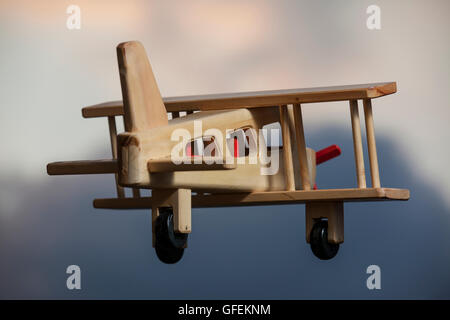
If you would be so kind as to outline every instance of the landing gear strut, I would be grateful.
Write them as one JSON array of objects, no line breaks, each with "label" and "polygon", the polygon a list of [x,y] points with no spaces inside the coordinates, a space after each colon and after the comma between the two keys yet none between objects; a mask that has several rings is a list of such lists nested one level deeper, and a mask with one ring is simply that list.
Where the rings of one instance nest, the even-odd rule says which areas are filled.
[{"label": "landing gear strut", "polygon": [[308,202],[306,205],[306,239],[310,246],[315,256],[322,260],[329,260],[336,256],[339,249],[339,246],[344,240],[343,202]]},{"label": "landing gear strut", "polygon": [[173,264],[177,262],[182,258],[186,244],[187,244],[188,234],[175,232],[173,220],[173,212],[172,208],[167,207],[159,209],[159,215],[156,220],[155,229],[155,250],[158,257],[161,261],[167,264]]}]

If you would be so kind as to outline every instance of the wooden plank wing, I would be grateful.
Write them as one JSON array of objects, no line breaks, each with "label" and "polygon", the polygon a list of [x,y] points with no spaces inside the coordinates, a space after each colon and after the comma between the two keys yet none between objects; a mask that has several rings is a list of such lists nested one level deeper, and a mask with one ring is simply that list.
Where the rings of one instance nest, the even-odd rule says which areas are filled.
[{"label": "wooden plank wing", "polygon": [[[205,195],[198,195],[192,196],[192,207],[200,208],[205,207],[247,206],[261,205],[303,203],[314,201],[320,202],[335,201],[343,201],[347,202],[360,201],[408,200],[410,195],[409,190],[405,189],[387,188],[367,188],[363,189],[355,188],[347,189],[334,189],[283,191],[240,193],[229,193]],[[95,208],[116,209],[142,209],[151,208],[152,201],[152,197],[144,197],[139,199],[128,198],[120,199],[115,198],[103,199],[95,199],[93,203]]]},{"label": "wooden plank wing", "polygon": [[[274,106],[280,105],[336,101],[366,99],[371,99],[395,93],[397,89],[395,82],[361,84],[341,86],[321,87],[266,91],[217,94],[174,97],[162,98],[167,111],[168,112],[200,110],[217,110],[239,108]],[[83,117],[86,118],[123,115],[123,106],[122,101],[113,101],[83,108],[82,113]]]},{"label": "wooden plank wing", "polygon": [[176,164],[172,162],[171,158],[166,158],[152,159],[147,162],[148,169],[150,173],[163,172],[186,171],[192,171],[215,170],[228,170],[236,168],[236,160],[231,163],[226,163],[225,159],[221,161],[223,163],[216,163],[213,158],[201,157],[201,162],[195,163],[195,158],[188,158],[189,162],[185,163],[184,160],[181,164]]},{"label": "wooden plank wing", "polygon": [[[70,161],[65,161],[49,163],[47,166],[47,173],[50,175],[70,175],[93,174],[109,174],[118,172],[118,165],[117,160],[112,159],[110,160],[92,160]],[[208,164],[207,159],[202,159],[201,163],[182,164],[176,165],[168,158],[164,158],[160,159],[156,159],[148,161],[148,168],[151,173],[162,172],[208,170],[230,170],[236,168],[236,162],[226,164],[224,160],[223,164],[215,163]]]}]

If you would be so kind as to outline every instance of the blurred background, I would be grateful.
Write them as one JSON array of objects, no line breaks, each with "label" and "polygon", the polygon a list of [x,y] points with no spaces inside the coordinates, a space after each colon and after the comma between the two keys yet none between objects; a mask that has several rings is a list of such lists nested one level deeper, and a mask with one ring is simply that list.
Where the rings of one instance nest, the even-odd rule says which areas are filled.
[{"label": "blurred background", "polygon": [[[450,1],[371,1],[362,0],[308,1],[130,1],[98,0],[48,1],[0,0],[0,133],[2,137],[0,164],[0,299],[28,298],[221,299],[446,299],[450,298],[450,172],[448,168],[450,62]],[[345,241],[335,259],[326,262],[316,259],[304,239],[304,205],[297,205],[193,210],[193,231],[184,258],[177,265],[164,265],[158,261],[151,244],[150,210],[118,211],[92,209],[93,198],[114,196],[115,188],[112,175],[47,177],[45,166],[50,161],[110,158],[109,139],[106,119],[81,119],[82,106],[122,99],[115,48],[119,42],[138,39],[144,44],[163,96],[172,96],[397,81],[397,94],[374,100],[374,116],[382,186],[410,188],[412,198],[407,202],[361,203],[345,204]],[[310,104],[303,107],[307,144],[317,150],[334,143],[341,146],[344,155],[318,167],[318,188],[356,186],[348,104],[343,101],[325,104]],[[82,289],[69,291],[66,287],[66,267],[72,264],[80,265]],[[373,263],[381,267],[381,290],[368,290],[366,268]],[[381,8],[381,30],[368,30],[366,8],[374,3]],[[68,5],[78,5],[81,10],[81,29],[69,30],[66,26]]]}]

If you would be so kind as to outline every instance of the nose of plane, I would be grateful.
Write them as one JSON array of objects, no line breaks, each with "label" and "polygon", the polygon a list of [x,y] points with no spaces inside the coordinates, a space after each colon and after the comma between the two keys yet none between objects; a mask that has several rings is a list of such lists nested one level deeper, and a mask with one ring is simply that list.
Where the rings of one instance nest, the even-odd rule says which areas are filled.
[{"label": "nose of plane", "polygon": [[316,165],[318,165],[322,163],[332,159],[338,156],[342,153],[340,148],[339,146],[334,144],[327,147],[316,152]]}]

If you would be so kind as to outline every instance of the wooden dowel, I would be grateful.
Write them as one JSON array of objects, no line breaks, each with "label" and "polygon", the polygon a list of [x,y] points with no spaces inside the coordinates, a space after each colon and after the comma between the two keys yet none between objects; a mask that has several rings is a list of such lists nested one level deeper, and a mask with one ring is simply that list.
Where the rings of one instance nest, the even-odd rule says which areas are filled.
[{"label": "wooden dowel", "polygon": [[285,180],[286,186],[286,190],[291,191],[295,190],[295,183],[293,165],[292,151],[290,134],[289,127],[289,120],[287,106],[283,105],[279,107],[280,113],[280,122],[282,134],[283,148],[284,170]]},{"label": "wooden dowel", "polygon": [[303,124],[301,108],[300,104],[294,104],[294,111],[296,138],[297,147],[299,159],[301,180],[302,180],[302,186],[303,190],[311,190],[308,166],[307,160],[306,145],[305,141]]},{"label": "wooden dowel", "polygon": [[[108,116],[108,122],[110,137],[111,146],[112,154],[113,159],[116,160],[118,155],[117,138],[117,131],[116,126],[115,117],[111,116]],[[115,179],[117,195],[119,198],[123,198],[125,196],[124,191],[124,190],[118,183],[118,175],[116,172],[115,177]]]},{"label": "wooden dowel", "polygon": [[[140,196],[140,194],[139,189],[132,189],[133,198],[139,198]],[[125,131],[129,132],[130,130],[131,132],[131,127],[128,126],[126,120],[125,122],[125,117],[121,117],[123,118],[124,127]]]},{"label": "wooden dowel", "polygon": [[133,199],[134,198],[140,198],[140,190],[137,188],[132,188]]},{"label": "wooden dowel", "polygon": [[294,177],[295,188],[296,188],[300,189],[302,184],[301,181],[300,170],[298,158],[297,146],[295,142],[296,140],[295,123],[294,116],[293,105],[289,105],[287,106],[287,110],[289,121],[289,126],[291,142],[292,157],[293,161],[292,160],[293,165]]},{"label": "wooden dowel", "polygon": [[353,141],[355,162],[356,168],[357,184],[359,188],[366,188],[366,181],[364,163],[362,142],[361,133],[360,121],[358,108],[358,104],[357,100],[350,100],[350,110],[352,129]]},{"label": "wooden dowel", "polygon": [[374,125],[371,100],[369,99],[365,99],[363,100],[365,119],[366,131],[368,148],[370,164],[372,185],[373,188],[380,188],[381,184],[380,183],[379,170],[378,163],[376,146],[374,129]]}]

